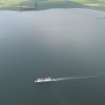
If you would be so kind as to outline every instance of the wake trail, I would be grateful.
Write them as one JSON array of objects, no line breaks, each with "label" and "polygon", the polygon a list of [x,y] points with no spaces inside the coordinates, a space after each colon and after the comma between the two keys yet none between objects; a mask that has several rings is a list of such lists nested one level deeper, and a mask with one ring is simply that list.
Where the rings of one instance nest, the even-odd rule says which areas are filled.
[{"label": "wake trail", "polygon": [[59,81],[72,80],[79,80],[83,79],[81,80],[86,79],[90,79],[94,78],[92,79],[99,77],[103,75],[105,75],[105,74],[96,74],[98,75],[85,76],[81,76],[75,77],[77,76],[73,77],[61,77],[52,79],[52,81],[57,81],[55,82]]},{"label": "wake trail", "polygon": [[82,76],[78,77],[65,77],[55,78],[55,81],[59,81],[68,80],[74,80],[85,79],[96,78],[96,76]]},{"label": "wake trail", "polygon": [[34,83],[42,83],[55,82],[63,81],[70,80],[84,80],[91,79],[95,79],[99,77],[105,76],[105,72],[103,73],[99,73],[94,75],[84,76],[74,76],[70,77],[72,76],[68,77],[61,77],[53,78],[49,77],[45,78],[37,78],[35,81],[34,79]]}]

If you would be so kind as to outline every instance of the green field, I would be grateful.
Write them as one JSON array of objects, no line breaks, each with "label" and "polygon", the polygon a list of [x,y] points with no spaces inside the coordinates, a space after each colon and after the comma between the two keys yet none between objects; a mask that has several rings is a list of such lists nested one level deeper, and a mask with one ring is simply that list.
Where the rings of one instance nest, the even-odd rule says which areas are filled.
[{"label": "green field", "polygon": [[26,10],[31,9],[41,9],[56,8],[71,8],[75,7],[73,8],[78,7],[76,8],[81,7],[79,8],[84,7],[96,9],[105,10],[105,0],[0,0],[0,8],[3,9],[21,9],[19,10],[24,9],[28,9]]}]

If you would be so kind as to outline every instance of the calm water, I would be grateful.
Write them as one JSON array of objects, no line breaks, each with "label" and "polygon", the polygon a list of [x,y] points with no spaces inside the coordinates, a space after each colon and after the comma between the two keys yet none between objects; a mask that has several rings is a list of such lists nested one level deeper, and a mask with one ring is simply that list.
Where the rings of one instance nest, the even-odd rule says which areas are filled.
[{"label": "calm water", "polygon": [[105,104],[105,76],[94,78],[96,79],[80,80],[64,81],[55,83],[40,85],[33,87],[32,86],[33,79],[40,77],[52,76],[53,77],[79,76],[86,75],[86,76],[91,75],[97,74],[101,72],[105,72],[105,21],[104,16],[105,18],[105,12],[89,10],[90,9],[51,9],[53,10],[40,11],[22,12],[4,11],[0,11],[0,105],[96,105]]}]

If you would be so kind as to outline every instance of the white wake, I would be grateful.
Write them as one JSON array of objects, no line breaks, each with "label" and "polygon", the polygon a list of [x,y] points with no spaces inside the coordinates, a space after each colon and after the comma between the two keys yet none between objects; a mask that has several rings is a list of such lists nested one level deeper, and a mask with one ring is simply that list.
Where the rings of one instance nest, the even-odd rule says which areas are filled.
[{"label": "white wake", "polygon": [[92,79],[93,77],[93,79],[103,75],[105,75],[105,73],[101,73],[99,74],[88,76],[79,76],[67,77],[63,77],[53,78],[49,77],[45,78],[39,78],[35,80],[34,79],[34,83],[38,83],[49,82],[55,82],[67,80],[78,80],[83,79],[81,80],[88,79]]},{"label": "white wake", "polygon": [[[66,77],[54,78],[55,81],[59,81],[70,80],[76,80],[83,79],[87,79],[96,78],[98,76],[79,76],[77,77]],[[50,81],[54,81],[52,80],[54,79],[50,80]]]},{"label": "white wake", "polygon": [[55,78],[55,81],[59,81],[70,80],[75,80],[86,79],[90,79],[94,78],[92,79],[105,75],[105,73],[99,73],[99,74],[88,76],[77,76],[69,77],[65,77]]}]

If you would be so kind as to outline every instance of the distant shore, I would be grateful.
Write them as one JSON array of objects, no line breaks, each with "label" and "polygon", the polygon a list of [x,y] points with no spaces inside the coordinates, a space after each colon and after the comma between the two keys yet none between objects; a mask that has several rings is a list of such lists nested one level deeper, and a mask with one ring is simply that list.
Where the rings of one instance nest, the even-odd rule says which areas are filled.
[{"label": "distant shore", "polygon": [[32,0],[28,1],[30,0],[20,0],[17,2],[15,2],[15,0],[14,1],[13,3],[13,0],[10,0],[11,2],[4,0],[6,2],[1,3],[2,0],[0,2],[0,10],[10,10],[25,11],[36,10],[40,10],[54,8],[88,8],[92,9],[101,10],[105,11],[105,7],[104,3],[102,6],[101,4],[96,2],[97,3],[92,3],[82,2],[78,0],[79,1],[75,0],[70,0],[72,1],[67,0],[65,1],[61,0],[60,2],[60,0],[56,1],[58,0],[53,1],[49,0],[50,1],[43,0],[45,1],[38,0],[40,1],[36,0],[37,1]]}]

